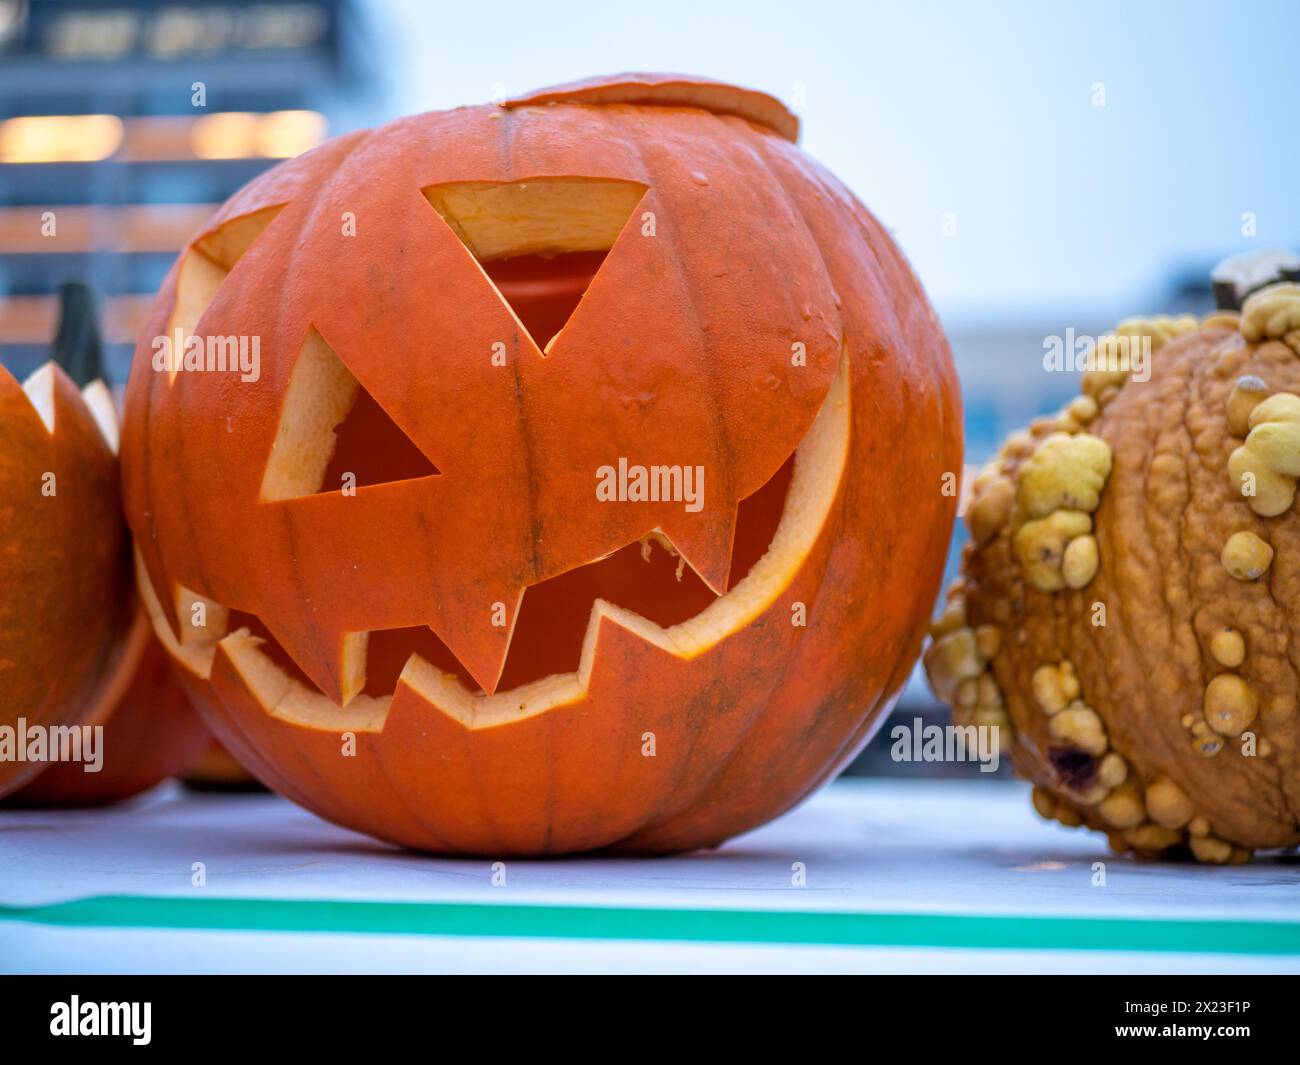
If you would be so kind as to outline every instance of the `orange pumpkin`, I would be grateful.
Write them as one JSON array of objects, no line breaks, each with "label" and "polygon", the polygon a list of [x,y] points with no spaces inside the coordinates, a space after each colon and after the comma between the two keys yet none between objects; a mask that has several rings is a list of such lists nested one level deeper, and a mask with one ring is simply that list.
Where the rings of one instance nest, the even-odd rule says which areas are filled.
[{"label": "orange pumpkin", "polygon": [[16,749],[31,732],[76,724],[86,715],[98,684],[120,650],[120,632],[129,621],[132,599],[129,551],[120,509],[117,460],[96,418],[113,418],[111,403],[104,385],[90,386],[85,399],[64,371],[51,361],[21,383],[0,366],[0,726],[15,749],[0,756],[0,796],[13,792],[40,773],[47,763],[27,760]]},{"label": "orange pumpkin", "polygon": [[177,680],[174,667],[160,645],[144,610],[138,607],[112,670],[104,677],[81,724],[85,726],[102,726],[103,763],[97,772],[86,772],[83,764],[75,762],[52,763],[26,785],[5,800],[10,805],[49,807],[95,805],[123,800],[144,791],[187,768],[211,738]]},{"label": "orange pumpkin", "polygon": [[[163,287],[137,352],[127,397],[123,479],[145,601],[220,740],[266,783],[327,818],[402,844],[442,852],[541,854],[603,848],[658,853],[714,844],[783,812],[833,775],[864,744],[910,672],[943,566],[955,501],[940,485],[962,462],[957,387],[945,339],[917,281],[887,233],[844,187],[792,144],[798,122],[770,96],[696,79],[640,74],[579,84],[496,105],[425,114],[338,138],[263,175],[234,197],[187,247]],[[243,344],[241,370],[220,369]]]},{"label": "orange pumpkin", "polygon": [[[131,557],[118,486],[118,418],[112,395],[101,379],[101,349],[92,294],[83,284],[69,283],[61,289],[61,316],[51,360],[21,386],[0,367],[0,558],[0,722],[27,754],[31,736],[38,731],[52,748],[60,726],[103,729],[93,753],[74,747],[82,760],[62,761],[0,757],[0,794],[9,805],[78,805],[111,802],[147,789],[187,765],[208,734],[190,706],[134,592]],[[63,366],[88,383],[80,392]]]}]

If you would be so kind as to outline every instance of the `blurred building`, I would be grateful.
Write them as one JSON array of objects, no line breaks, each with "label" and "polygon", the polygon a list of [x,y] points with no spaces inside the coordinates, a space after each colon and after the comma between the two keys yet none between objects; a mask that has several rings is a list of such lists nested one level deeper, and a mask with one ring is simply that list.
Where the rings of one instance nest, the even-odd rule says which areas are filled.
[{"label": "blurred building", "polygon": [[229,195],[275,161],[298,154],[364,115],[373,80],[364,68],[364,29],[350,0],[218,0],[0,0],[0,361],[21,377],[43,360],[55,326],[57,286],[64,280],[85,280],[99,295],[111,375],[122,382],[140,319],[181,245]]}]

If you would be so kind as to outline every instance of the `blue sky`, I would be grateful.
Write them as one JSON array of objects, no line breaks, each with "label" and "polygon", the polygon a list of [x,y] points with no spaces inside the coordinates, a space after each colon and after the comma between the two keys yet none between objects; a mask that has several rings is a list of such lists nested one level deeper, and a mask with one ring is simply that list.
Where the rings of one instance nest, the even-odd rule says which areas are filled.
[{"label": "blue sky", "polygon": [[[512,93],[589,74],[631,70],[690,71],[763,89],[788,101],[804,85],[804,148],[834,170],[895,232],[948,322],[1063,310],[1114,315],[1155,307],[1171,275],[1245,248],[1300,244],[1300,140],[1295,109],[1300,97],[1300,2],[1054,2],[723,2],[656,0],[655,4],[546,2],[429,3],[424,0],[370,0],[368,11],[388,88],[386,110],[397,114],[485,101],[499,81]],[[1257,236],[1242,236],[1242,214],[1255,215]],[[1098,82],[1104,83],[1105,107],[1093,106]],[[946,211],[957,233],[943,234]]]}]

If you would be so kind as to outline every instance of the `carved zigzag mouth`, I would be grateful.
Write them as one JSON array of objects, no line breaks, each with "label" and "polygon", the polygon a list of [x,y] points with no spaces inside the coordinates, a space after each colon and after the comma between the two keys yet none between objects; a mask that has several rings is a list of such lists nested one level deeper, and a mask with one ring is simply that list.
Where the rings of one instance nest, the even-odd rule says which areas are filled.
[{"label": "carved zigzag mouth", "polygon": [[[180,586],[168,589],[167,615],[177,618],[177,631],[164,621],[159,634],[194,673],[207,677],[220,647],[269,709],[338,720],[340,701],[351,715],[382,717],[398,683],[418,686],[451,715],[475,722],[539,712],[585,690],[601,626],[614,623],[686,659],[745,625],[787,585],[815,538],[838,489],[848,446],[847,356],[841,350],[839,371],[812,426],[772,479],[714,522],[683,523],[659,510],[642,539],[563,573],[537,563],[547,578],[524,588],[499,565],[461,572],[477,581],[475,601],[515,600],[491,639],[461,611],[448,613],[444,603],[466,599],[450,559],[430,555],[420,583],[389,581],[385,621],[422,622],[413,628],[348,631],[349,609],[337,602],[297,605],[244,588],[246,614]],[[258,516],[294,529],[295,514],[336,531],[318,566],[367,559],[365,533],[356,522],[336,521],[341,494],[392,503],[466,477],[460,440],[430,439],[429,406],[386,394],[387,380],[351,348],[346,363],[311,322],[279,395],[279,418],[257,496]],[[498,312],[503,306],[538,361],[559,352],[608,255],[645,249],[635,218],[648,186],[610,178],[536,178],[505,182],[456,182],[423,189],[433,230],[456,235],[460,254],[435,244],[450,268],[477,271]],[[194,242],[180,262],[168,325],[203,334],[213,300],[222,325],[232,312],[216,297],[244,255],[292,204],[285,202],[226,219]],[[208,615],[203,628],[187,624],[191,608],[202,603]],[[426,560],[408,549],[405,572],[413,574]],[[527,528],[509,530],[516,548],[527,547]],[[184,407],[185,394],[171,374],[172,403]],[[422,542],[423,526],[398,539],[408,545]],[[300,543],[323,542],[305,527]],[[638,530],[625,521],[614,541]],[[371,571],[371,585],[389,575]]]},{"label": "carved zigzag mouth", "polygon": [[[538,605],[535,628],[522,609],[512,637],[502,689],[490,695],[478,689],[439,643],[432,654],[411,649],[387,675],[375,670],[366,689],[341,708],[310,684],[254,618],[237,625],[240,617],[209,601],[207,630],[184,629],[179,641],[167,621],[142,562],[137,558],[138,584],[156,631],[173,658],[198,678],[209,679],[218,650],[226,656],[250,693],[270,715],[305,726],[330,730],[381,731],[396,688],[404,685],[468,729],[482,729],[521,720],[583,699],[597,661],[600,634],[605,625],[616,626],[680,660],[694,659],[745,628],[780,600],[818,541],[839,493],[848,461],[851,421],[848,360],[846,352],[813,424],[781,472],[752,498],[758,518],[739,527],[733,573],[743,574],[724,595],[714,596],[693,573],[688,576],[704,590],[641,604],[637,590],[623,601],[648,608],[640,611],[597,595],[583,624],[577,668],[563,673],[563,658],[572,663],[573,647],[547,638],[555,604],[575,602],[573,582],[586,580],[612,561],[623,574],[642,551],[657,559],[658,572],[646,574],[655,582],[688,575],[678,561],[646,540],[527,591]],[[188,605],[203,598],[177,588],[178,616],[188,617]],[[742,543],[741,528],[751,529],[749,545]],[[511,660],[528,663],[512,670]],[[659,546],[672,546],[658,535]]]}]

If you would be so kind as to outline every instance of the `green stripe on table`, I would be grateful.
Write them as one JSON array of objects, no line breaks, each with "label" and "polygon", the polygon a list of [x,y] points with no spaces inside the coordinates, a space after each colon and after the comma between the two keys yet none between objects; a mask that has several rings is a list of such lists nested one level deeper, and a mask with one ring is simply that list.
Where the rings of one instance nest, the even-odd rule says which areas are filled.
[{"label": "green stripe on table", "polygon": [[1300,954],[1300,923],[1269,921],[1103,919],[1078,917],[644,908],[580,906],[128,896],[90,897],[40,906],[0,906],[0,919],[69,927],[148,928],[309,933],[324,932],[413,935],[901,947],[1188,952],[1275,955]]}]

